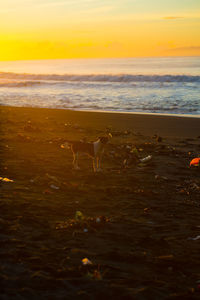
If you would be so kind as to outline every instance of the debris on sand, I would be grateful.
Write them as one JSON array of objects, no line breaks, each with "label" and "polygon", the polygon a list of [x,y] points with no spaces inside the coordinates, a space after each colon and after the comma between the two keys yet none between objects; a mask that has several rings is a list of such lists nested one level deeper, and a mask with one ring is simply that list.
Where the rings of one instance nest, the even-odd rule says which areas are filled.
[{"label": "debris on sand", "polygon": [[61,189],[59,187],[53,184],[50,185],[51,188],[56,190]]},{"label": "debris on sand", "polygon": [[98,280],[102,280],[102,276],[99,270],[97,269],[96,269],[92,272],[88,272],[86,275],[87,278],[92,279]]},{"label": "debris on sand", "polygon": [[141,159],[140,160],[141,163],[145,163],[149,162],[152,158],[152,155],[148,155],[148,156]]},{"label": "debris on sand", "polygon": [[45,174],[47,178],[51,179],[53,181],[58,183],[59,185],[60,182],[57,178],[57,177],[50,175],[47,173]]},{"label": "debris on sand", "polygon": [[161,141],[162,143],[163,139],[162,137],[157,135],[156,133],[152,138],[156,140],[156,141],[160,143]]},{"label": "debris on sand", "polygon": [[131,153],[137,157],[138,158],[139,157],[139,153],[136,147],[133,147],[130,152]]},{"label": "debris on sand", "polygon": [[62,229],[66,229],[79,232],[86,233],[90,231],[95,231],[98,229],[103,227],[106,223],[110,222],[110,219],[104,216],[90,217],[86,217],[79,211],[77,211],[74,219],[70,219],[66,221],[57,223],[56,228],[57,230]]},{"label": "debris on sand", "polygon": [[88,258],[84,258],[83,260],[82,258],[82,264],[85,265],[91,265],[92,263]]},{"label": "debris on sand", "polygon": [[75,215],[75,219],[78,221],[82,221],[84,218],[84,216],[81,211],[76,211]]},{"label": "debris on sand", "polygon": [[[136,116],[117,114],[106,114],[60,110],[6,107],[2,105],[1,124],[2,134],[0,143],[1,173],[2,179],[6,177],[9,181],[0,181],[0,242],[1,246],[0,277],[3,286],[0,293],[0,299],[107,299],[200,299],[200,274],[198,261],[200,240],[200,167],[190,167],[190,161],[195,158],[200,158],[200,139],[187,143],[179,143],[187,133],[190,138],[199,135],[200,120],[187,118],[173,118],[173,125],[170,118]],[[104,153],[103,166],[106,172],[94,176],[87,157],[79,158],[84,171],[78,173],[71,170],[71,153],[63,153],[60,147],[67,139],[83,140],[85,136],[90,140],[104,133],[108,121],[114,126],[106,133],[118,131]],[[41,133],[34,132],[30,126],[23,132],[23,127],[29,119],[33,120],[30,125],[41,128]],[[155,132],[163,137],[163,142],[159,143],[151,137]],[[139,161],[152,154],[152,159],[145,164]],[[73,127],[77,121],[84,130],[83,133]],[[130,127],[132,131],[129,135],[124,131]],[[64,127],[65,121],[73,124]],[[141,135],[134,133],[141,129]],[[14,123],[7,123],[9,118]],[[17,137],[18,131],[22,134]]]},{"label": "debris on sand", "polygon": [[43,192],[43,194],[53,194],[53,192],[51,190],[47,189],[46,188]]},{"label": "debris on sand", "polygon": [[31,138],[30,137],[23,134],[22,133],[18,133],[17,135],[17,139],[22,142],[30,142],[31,140]]},{"label": "debris on sand", "polygon": [[192,161],[190,163],[190,167],[194,166],[195,167],[199,167],[200,165],[200,157],[192,159]]},{"label": "debris on sand", "polygon": [[6,178],[0,177],[0,181],[7,182],[14,182],[14,181],[10,179],[5,177]]},{"label": "debris on sand", "polygon": [[30,120],[24,125],[23,130],[29,132],[40,132],[40,129],[37,127],[32,125],[32,123]]},{"label": "debris on sand", "polygon": [[126,156],[123,161],[123,167],[125,168],[129,167],[129,169],[131,165],[136,165],[140,167],[145,167],[152,159],[152,155],[148,155],[145,157],[141,157],[139,152],[143,152],[144,149],[143,148],[139,148],[139,149],[135,146],[131,145],[127,145],[125,146],[124,147],[126,152],[125,153]]},{"label": "debris on sand", "polygon": [[103,275],[106,273],[106,269],[103,274],[101,273],[100,269],[100,265],[97,265],[87,258],[85,258],[81,260],[83,266],[82,267],[82,275],[87,278],[93,280],[102,280]]},{"label": "debris on sand", "polygon": [[[37,176],[31,179],[30,180],[31,183],[34,184],[41,186],[46,186],[47,189],[50,188],[56,190],[62,189],[60,188],[64,185],[66,184],[64,183],[62,183],[56,176],[50,175],[47,173],[43,176]],[[47,187],[48,185],[48,188]]]},{"label": "debris on sand", "polygon": [[189,237],[188,240],[199,240],[200,239],[200,235],[197,236],[193,238]]}]

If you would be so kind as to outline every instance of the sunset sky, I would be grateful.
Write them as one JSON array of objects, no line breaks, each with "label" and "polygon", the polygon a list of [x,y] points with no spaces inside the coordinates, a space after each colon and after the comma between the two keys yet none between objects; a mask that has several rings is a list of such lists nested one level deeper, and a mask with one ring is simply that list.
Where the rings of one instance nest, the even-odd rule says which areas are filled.
[{"label": "sunset sky", "polygon": [[200,55],[200,0],[0,0],[0,60],[37,59],[64,58],[86,58],[109,57],[165,56],[184,55]]}]

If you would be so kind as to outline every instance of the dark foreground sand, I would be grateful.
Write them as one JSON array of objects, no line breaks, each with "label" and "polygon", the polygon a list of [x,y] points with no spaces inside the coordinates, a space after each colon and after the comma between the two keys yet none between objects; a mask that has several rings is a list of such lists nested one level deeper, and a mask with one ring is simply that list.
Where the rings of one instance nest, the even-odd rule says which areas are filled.
[{"label": "dark foreground sand", "polygon": [[[200,154],[200,119],[142,115],[135,115],[104,113],[74,112],[59,110],[1,107],[1,138],[0,142],[1,176],[14,180],[14,182],[1,182],[0,217],[0,299],[161,299],[200,299],[200,262],[199,257],[200,239],[194,239],[200,235],[200,168],[189,168],[189,161]],[[105,152],[103,159],[103,173],[93,174],[91,160],[83,155],[80,160],[81,171],[72,170],[72,156],[70,151],[61,149],[60,145],[67,139],[74,140],[84,139],[90,141],[111,131],[113,137]],[[147,164],[139,164],[132,149],[136,146],[141,158],[151,154],[154,158]],[[75,220],[76,211],[81,211],[85,218],[81,220]],[[93,264],[85,266],[80,261],[87,257]]]}]

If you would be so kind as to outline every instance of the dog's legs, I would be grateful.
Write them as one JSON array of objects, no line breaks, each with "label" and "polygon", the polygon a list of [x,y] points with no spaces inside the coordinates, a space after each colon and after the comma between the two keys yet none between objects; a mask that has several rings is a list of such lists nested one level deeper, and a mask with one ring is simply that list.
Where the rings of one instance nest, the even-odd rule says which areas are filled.
[{"label": "dog's legs", "polygon": [[98,156],[97,159],[97,171],[100,172],[102,171],[101,166],[101,162],[102,154]]},{"label": "dog's legs", "polygon": [[96,158],[97,164],[97,171],[99,169],[100,163],[98,155]]},{"label": "dog's legs", "polygon": [[97,159],[96,156],[93,160],[93,169],[95,173],[97,170]]},{"label": "dog's legs", "polygon": [[98,160],[99,164],[98,162],[98,170],[101,171],[102,171],[101,166],[101,157],[99,157]]},{"label": "dog's legs", "polygon": [[79,169],[80,169],[78,165],[78,153],[73,153],[73,163],[74,169],[78,170]]}]

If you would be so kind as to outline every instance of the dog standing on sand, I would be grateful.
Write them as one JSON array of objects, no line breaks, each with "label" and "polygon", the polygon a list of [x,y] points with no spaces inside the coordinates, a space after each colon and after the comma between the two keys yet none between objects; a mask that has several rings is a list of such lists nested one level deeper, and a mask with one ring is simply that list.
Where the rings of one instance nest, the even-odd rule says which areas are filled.
[{"label": "dog standing on sand", "polygon": [[109,134],[108,137],[99,137],[96,141],[91,143],[78,141],[68,141],[60,146],[62,147],[60,148],[69,148],[69,145],[73,154],[73,165],[76,170],[80,169],[78,165],[78,157],[80,153],[84,153],[91,157],[93,160],[93,168],[94,172],[100,172],[101,170],[101,166],[100,168],[102,156],[104,152],[105,145],[107,144],[109,140],[112,136],[113,135]]}]

